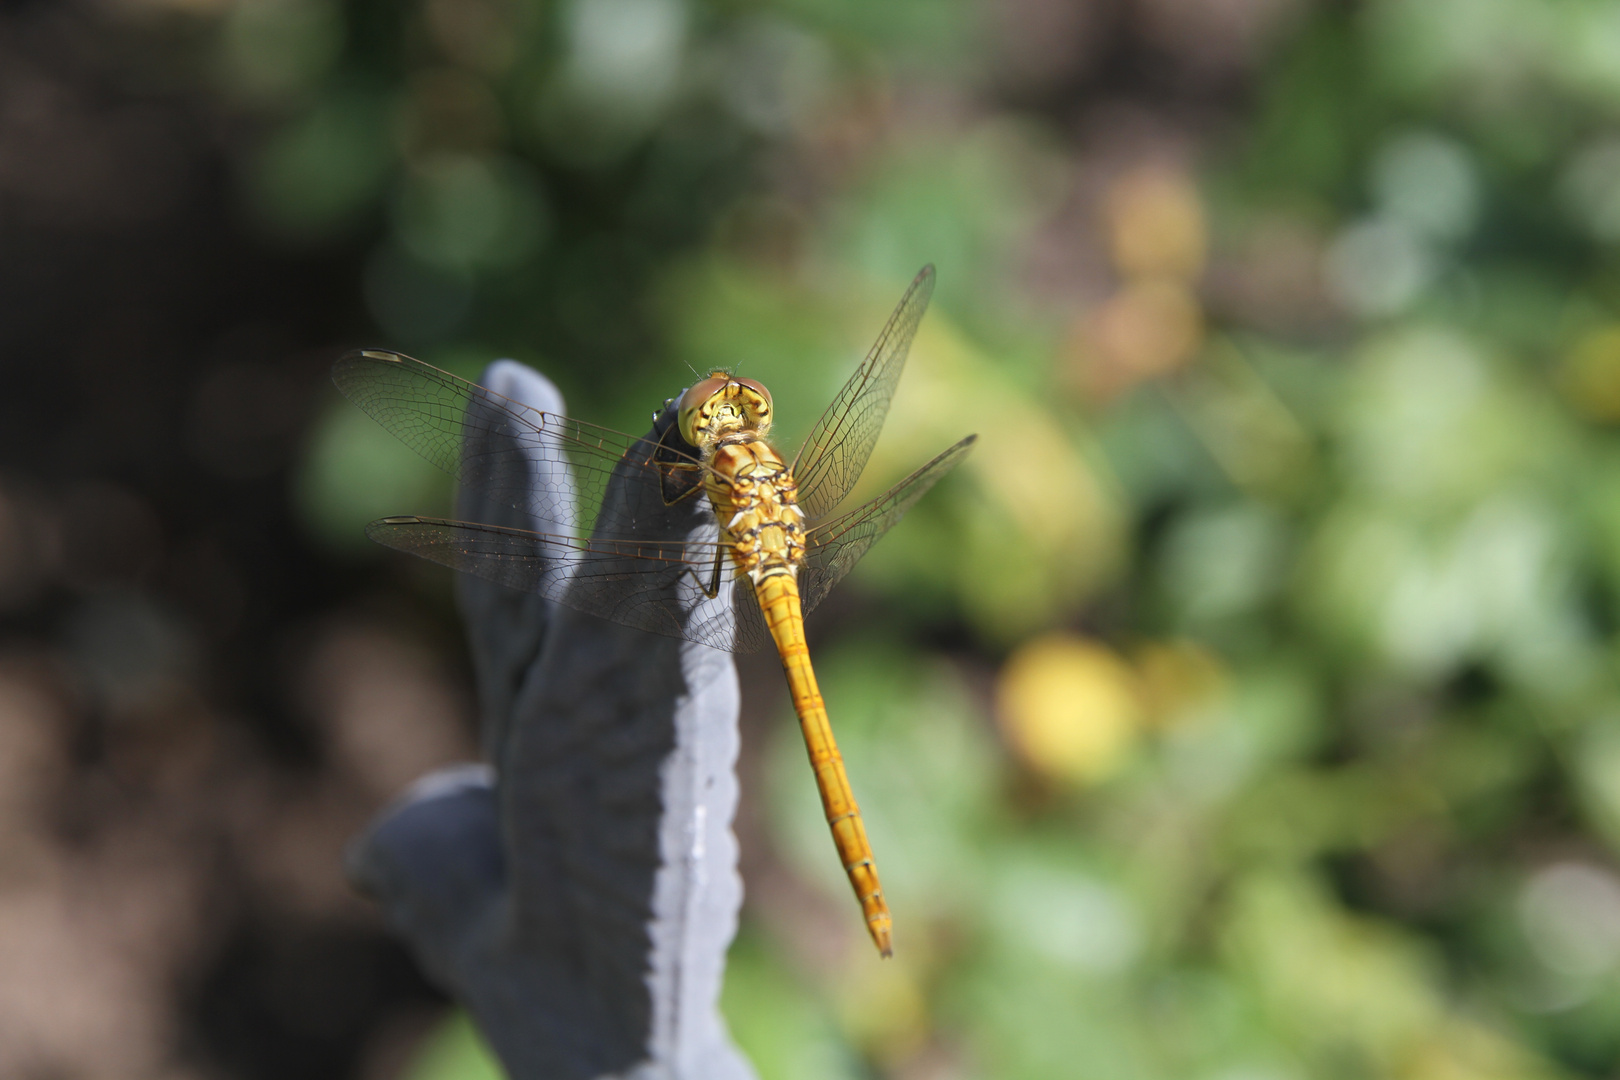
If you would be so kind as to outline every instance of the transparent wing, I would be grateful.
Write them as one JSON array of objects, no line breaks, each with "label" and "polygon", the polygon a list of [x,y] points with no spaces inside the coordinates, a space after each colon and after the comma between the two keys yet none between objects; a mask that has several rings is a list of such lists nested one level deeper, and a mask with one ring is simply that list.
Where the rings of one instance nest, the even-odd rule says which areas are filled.
[{"label": "transparent wing", "polygon": [[798,482],[800,503],[812,520],[831,512],[855,485],[878,438],[913,339],[930,300],[935,280],[932,264],[919,272],[862,364],[819,419],[795,459],[792,471]]},{"label": "transparent wing", "polygon": [[737,574],[732,577],[730,600],[733,615],[726,631],[734,634],[732,651],[746,653],[765,652],[776,652],[776,646],[770,632],[751,581],[746,575]]},{"label": "transparent wing", "polygon": [[[403,354],[380,350],[361,350],[343,357],[334,367],[333,380],[343,394],[408,446],[465,485],[526,513],[531,520],[555,526],[560,535],[634,535],[636,520],[604,502],[608,484],[617,468],[625,473],[623,481],[650,495],[664,493],[674,482],[689,486],[705,472],[698,457],[672,446],[532,408]],[[564,464],[568,468],[536,472],[534,462]],[[636,505],[633,498],[613,505]]]},{"label": "transparent wing", "polygon": [[[529,531],[489,524],[418,517],[392,517],[372,523],[367,536],[387,546],[635,628],[731,651],[750,652],[771,647],[769,632],[749,580],[736,574],[704,501],[671,497],[696,493],[708,471],[683,443],[629,435],[530,407],[409,357],[379,349],[346,355],[334,368],[334,381],[349,399],[428,460],[463,483],[557,531]],[[821,450],[806,459],[816,480],[806,507],[812,518],[837,504],[859,476],[882,424],[904,357],[932,288],[932,268],[924,268],[890,321],[876,347],[818,424],[807,447]],[[970,435],[871,503],[811,529],[800,584],[805,612],[816,606],[875,541],[964,454],[975,438]],[[686,539],[651,539],[676,510],[690,528]]]},{"label": "transparent wing", "polygon": [[843,579],[876,540],[901,519],[910,507],[967,454],[978,436],[969,435],[940,454],[882,495],[846,514],[815,526],[808,532],[806,560],[800,571],[799,582],[802,608],[807,612],[816,607],[839,581]]},{"label": "transparent wing", "polygon": [[[753,652],[769,644],[769,635],[747,579],[734,579],[733,567],[718,543],[708,540],[642,540],[599,538],[588,540],[477,523],[411,516],[380,519],[367,526],[367,537],[384,545],[514,589],[536,593],[554,601],[632,627],[729,651]],[[721,589],[713,600],[704,596],[717,580]]]}]

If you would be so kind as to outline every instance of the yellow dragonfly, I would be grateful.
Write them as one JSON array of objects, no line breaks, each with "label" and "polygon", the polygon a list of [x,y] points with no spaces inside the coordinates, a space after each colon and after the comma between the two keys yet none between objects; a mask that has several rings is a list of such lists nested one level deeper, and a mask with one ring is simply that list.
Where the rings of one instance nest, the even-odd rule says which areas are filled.
[{"label": "yellow dragonfly", "polygon": [[[892,923],[866,833],[809,659],[802,621],[882,534],[964,456],[977,436],[967,436],[875,499],[843,513],[834,513],[860,477],[878,436],[935,281],[931,265],[919,272],[861,365],[821,416],[791,464],[769,444],[774,405],[763,384],[714,370],[655,415],[654,433],[640,438],[524,405],[402,354],[378,350],[352,352],[335,365],[333,379],[346,397],[459,482],[525,512],[538,530],[412,516],[380,519],[366,529],[372,540],[636,628],[738,652],[774,647],[781,658],[829,826],[873,940],[883,956],[892,955]],[[647,506],[672,506],[708,504],[684,539],[652,534]]]}]

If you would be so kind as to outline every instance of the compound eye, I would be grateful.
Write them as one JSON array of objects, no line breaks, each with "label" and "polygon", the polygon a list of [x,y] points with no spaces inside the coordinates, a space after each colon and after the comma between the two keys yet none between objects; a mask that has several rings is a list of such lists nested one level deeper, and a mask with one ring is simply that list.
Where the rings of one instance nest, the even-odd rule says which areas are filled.
[{"label": "compound eye", "polygon": [[693,446],[698,445],[695,429],[698,412],[710,399],[723,390],[729,380],[724,375],[713,375],[693,385],[682,395],[679,408],[678,421],[682,436]]},{"label": "compound eye", "polygon": [[758,394],[763,401],[763,407],[759,412],[768,413],[771,407],[772,401],[770,393],[762,383],[751,379],[743,378],[735,378],[733,381]]}]

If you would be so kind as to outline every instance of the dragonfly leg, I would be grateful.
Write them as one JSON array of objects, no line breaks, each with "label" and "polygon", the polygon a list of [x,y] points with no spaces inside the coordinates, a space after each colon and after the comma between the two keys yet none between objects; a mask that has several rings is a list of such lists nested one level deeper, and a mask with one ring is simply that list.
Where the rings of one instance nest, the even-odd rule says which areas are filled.
[{"label": "dragonfly leg", "polygon": [[717,547],[709,582],[705,584],[695,571],[688,568],[686,572],[691,576],[708,599],[712,599],[717,596],[720,588],[724,556],[724,549]]},{"label": "dragonfly leg", "polygon": [[674,505],[703,490],[701,467],[695,464],[679,463],[659,463],[662,479],[661,489],[665,505]]},{"label": "dragonfly leg", "polygon": [[672,426],[661,435],[649,461],[659,468],[661,484],[661,494],[666,505],[675,505],[703,489],[703,467],[689,458],[688,453],[665,444],[673,431],[679,440],[678,429]]}]

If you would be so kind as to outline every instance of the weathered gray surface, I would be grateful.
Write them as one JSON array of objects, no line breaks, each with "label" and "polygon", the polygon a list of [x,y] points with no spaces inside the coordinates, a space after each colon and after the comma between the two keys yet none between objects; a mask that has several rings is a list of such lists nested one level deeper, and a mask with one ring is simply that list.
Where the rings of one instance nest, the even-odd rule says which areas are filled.
[{"label": "weathered gray surface", "polygon": [[[529,1080],[635,1077],[639,1080],[746,1080],[754,1075],[726,1034],[715,1004],[741,897],[731,822],[735,810],[738,686],[729,654],[625,628],[463,575],[457,592],[468,626],[482,706],[482,743],[494,766],[466,766],[429,776],[378,818],[350,850],[350,877],[379,903],[430,974],[465,1004],[514,1078]],[[485,374],[485,386],[544,410],[561,412],[561,400],[549,382],[523,366],[503,360]],[[676,507],[626,506],[660,535],[686,536],[703,514],[696,498]],[[457,516],[505,525],[545,528],[511,507],[490,505],[463,491]],[[630,486],[614,483],[608,498],[635,498]]]}]

